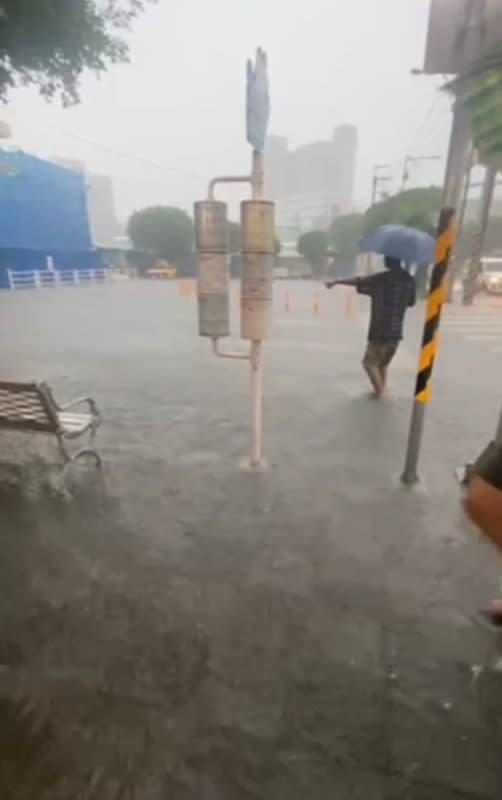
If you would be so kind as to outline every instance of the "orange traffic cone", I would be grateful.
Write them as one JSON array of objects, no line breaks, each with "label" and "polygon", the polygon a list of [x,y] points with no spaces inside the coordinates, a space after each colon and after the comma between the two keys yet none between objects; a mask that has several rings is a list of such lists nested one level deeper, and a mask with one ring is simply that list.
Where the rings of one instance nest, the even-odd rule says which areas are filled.
[{"label": "orange traffic cone", "polygon": [[319,293],[320,292],[316,291],[314,297],[313,308],[313,312],[314,316],[319,316],[320,312],[320,304]]}]

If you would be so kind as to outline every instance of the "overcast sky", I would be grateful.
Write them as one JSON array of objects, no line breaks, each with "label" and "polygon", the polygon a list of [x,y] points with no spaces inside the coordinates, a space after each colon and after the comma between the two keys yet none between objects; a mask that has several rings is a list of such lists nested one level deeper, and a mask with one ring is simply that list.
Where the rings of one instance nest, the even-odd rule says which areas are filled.
[{"label": "overcast sky", "polygon": [[[372,164],[391,163],[397,186],[406,152],[415,155],[444,154],[450,123],[450,100],[437,90],[442,78],[412,77],[409,70],[422,66],[429,0],[212,0],[186,0],[182,3],[161,0],[136,22],[130,36],[131,64],[113,68],[98,81],[90,75],[82,83],[82,105],[66,110],[45,103],[30,91],[15,92],[4,114],[12,122],[15,144],[43,156],[54,154],[83,159],[89,168],[113,176],[119,216],[123,219],[137,207],[160,202],[191,207],[192,202],[205,194],[207,180],[216,173],[248,171],[250,152],[244,136],[245,60],[260,44],[268,52],[272,111],[269,132],[287,136],[292,146],[329,137],[334,126],[353,122],[360,132],[355,204],[363,207],[369,200]],[[414,167],[410,186],[442,181],[443,162]]]}]

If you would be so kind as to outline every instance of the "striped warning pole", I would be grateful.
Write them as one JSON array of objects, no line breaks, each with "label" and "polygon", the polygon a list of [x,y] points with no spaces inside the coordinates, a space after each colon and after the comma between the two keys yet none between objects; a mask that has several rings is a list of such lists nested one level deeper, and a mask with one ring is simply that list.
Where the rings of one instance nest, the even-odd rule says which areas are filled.
[{"label": "striped warning pole", "polygon": [[445,296],[446,280],[449,262],[455,239],[455,225],[456,209],[459,203],[469,153],[470,137],[468,129],[459,106],[455,106],[445,180],[443,201],[438,224],[435,253],[435,261],[429,289],[422,342],[419,359],[404,470],[401,478],[403,485],[412,486],[419,481],[417,469],[425,415],[425,410],[430,397],[432,372],[437,351],[441,311]]},{"label": "striped warning pole", "polygon": [[440,215],[435,253],[435,262],[431,278],[426,310],[426,317],[422,341],[415,391],[415,401],[422,403],[427,403],[430,397],[430,385],[433,366],[437,350],[440,317],[445,294],[445,279],[448,267],[449,259],[455,239],[455,208],[442,208]]}]

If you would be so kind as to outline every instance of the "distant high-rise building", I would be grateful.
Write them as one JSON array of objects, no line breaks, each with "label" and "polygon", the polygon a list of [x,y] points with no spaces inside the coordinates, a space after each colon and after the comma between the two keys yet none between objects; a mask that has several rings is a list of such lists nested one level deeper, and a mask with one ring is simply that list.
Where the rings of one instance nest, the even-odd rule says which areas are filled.
[{"label": "distant high-rise building", "polygon": [[267,196],[276,203],[277,228],[284,238],[297,236],[298,232],[314,227],[327,227],[338,214],[350,212],[352,206],[357,152],[357,129],[351,125],[343,125],[334,129],[332,139],[305,144],[294,150],[289,150],[287,138],[276,136],[268,137],[265,152],[265,180]]},{"label": "distant high-rise building", "polygon": [[84,174],[86,182],[87,203],[90,227],[93,243],[96,247],[109,248],[116,246],[117,240],[126,234],[117,219],[112,178],[108,176],[87,172],[85,164],[80,161],[57,157],[51,158],[52,162]]},{"label": "distant high-rise building", "polygon": [[355,185],[355,181],[357,154],[357,128],[352,125],[345,124],[334,129],[332,142],[334,151],[336,155],[337,182],[339,180],[340,208],[345,212],[351,210]]}]

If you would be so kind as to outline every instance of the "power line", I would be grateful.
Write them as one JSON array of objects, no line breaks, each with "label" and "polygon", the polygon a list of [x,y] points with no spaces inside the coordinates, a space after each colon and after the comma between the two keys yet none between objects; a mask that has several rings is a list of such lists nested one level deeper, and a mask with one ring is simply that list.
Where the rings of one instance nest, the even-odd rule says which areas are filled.
[{"label": "power line", "polygon": [[75,133],[67,131],[62,131],[55,127],[45,125],[47,129],[56,131],[60,136],[76,140],[110,153],[122,158],[158,168],[163,169],[199,180],[210,181],[208,176],[190,172],[181,168],[170,165],[150,159],[140,155],[134,154],[97,142]]},{"label": "power line", "polygon": [[446,115],[450,113],[443,101],[447,100],[446,94],[438,90],[436,90],[428,110],[418,127],[410,145],[406,151],[408,154],[419,148],[422,152],[430,148],[437,150],[437,139],[442,127],[446,121]]},{"label": "power line", "polygon": [[424,133],[425,133],[420,142],[420,148],[428,148],[429,146],[433,146],[438,135],[443,127],[449,128],[450,126],[451,113],[450,106],[447,107],[443,106],[435,115],[431,124]]},{"label": "power line", "polygon": [[419,138],[424,130],[426,129],[436,110],[440,96],[439,91],[436,90],[433,97],[430,105],[422,121],[418,126],[409,146],[407,147],[408,151],[412,151],[417,143]]}]

